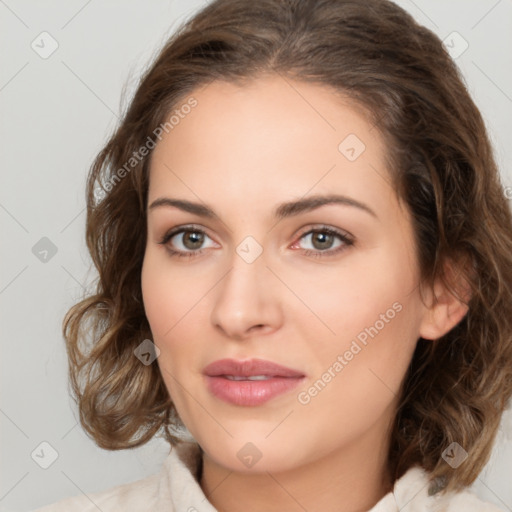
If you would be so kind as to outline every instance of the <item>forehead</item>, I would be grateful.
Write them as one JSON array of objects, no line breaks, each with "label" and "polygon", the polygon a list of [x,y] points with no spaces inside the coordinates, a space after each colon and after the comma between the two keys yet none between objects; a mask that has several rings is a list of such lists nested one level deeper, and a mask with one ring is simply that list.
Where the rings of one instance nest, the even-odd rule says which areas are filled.
[{"label": "forehead", "polygon": [[192,92],[189,97],[181,101],[183,105],[191,96],[195,101],[195,107],[188,110],[157,145],[152,155],[150,182],[150,196],[159,195],[167,189],[179,192],[196,201],[198,196],[207,202],[208,195],[235,200],[244,199],[245,203],[257,207],[262,198],[270,199],[275,195],[275,202],[308,194],[337,191],[341,193],[376,197],[382,194],[382,188],[387,186],[385,163],[385,148],[377,130],[369,123],[358,106],[323,85],[295,81],[278,75],[272,75],[255,79],[242,85],[220,81],[215,81]]}]

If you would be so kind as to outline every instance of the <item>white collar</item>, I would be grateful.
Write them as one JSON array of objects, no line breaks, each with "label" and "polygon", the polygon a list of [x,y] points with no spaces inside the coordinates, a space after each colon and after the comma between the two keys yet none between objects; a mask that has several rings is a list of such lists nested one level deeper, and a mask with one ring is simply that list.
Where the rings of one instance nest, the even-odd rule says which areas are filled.
[{"label": "white collar", "polygon": [[[168,501],[169,495],[175,512],[217,512],[206,497],[198,482],[198,473],[201,462],[201,453],[198,443],[183,442],[171,449],[171,452],[165,461],[161,473],[160,496]],[[418,512],[427,510],[427,503],[437,498],[428,496],[429,483],[426,472],[418,467],[412,467],[395,484],[393,490],[383,497],[369,512]]]},{"label": "white collar", "polygon": [[[161,471],[141,480],[122,485],[94,494],[84,494],[62,500],[56,503],[31,512],[78,512],[102,510],[106,512],[151,510],[157,512],[218,512],[207,499],[199,484],[199,475],[202,458],[201,450],[196,442],[184,441],[172,449],[162,465]],[[428,495],[429,483],[428,474],[420,467],[412,467],[401,478],[396,481],[392,491],[383,497],[369,512],[504,512],[500,508],[482,501],[472,493],[465,490],[455,493]]]}]

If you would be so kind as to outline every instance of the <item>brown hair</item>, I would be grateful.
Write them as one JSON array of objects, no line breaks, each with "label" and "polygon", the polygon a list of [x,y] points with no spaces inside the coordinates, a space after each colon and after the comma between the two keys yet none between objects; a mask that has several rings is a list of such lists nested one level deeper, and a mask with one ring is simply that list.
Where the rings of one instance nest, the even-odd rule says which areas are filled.
[{"label": "brown hair", "polygon": [[[140,277],[146,241],[146,202],[150,155],[132,160],[144,144],[154,141],[155,128],[163,124],[174,109],[197,88],[215,80],[238,82],[270,73],[323,85],[349,98],[363,109],[387,142],[389,168],[398,193],[412,213],[423,282],[429,286],[439,277],[456,292],[445,270],[446,261],[456,262],[471,291],[468,312],[462,321],[443,337],[435,341],[419,340],[404,383],[390,442],[389,467],[394,481],[413,465],[422,465],[446,489],[462,488],[473,482],[488,459],[502,413],[512,393],[512,219],[482,117],[466,89],[463,79],[437,36],[414,21],[404,10],[387,0],[356,2],[337,0],[215,0],[178,29],[145,73],[116,131],[94,161],[87,184],[87,244],[99,276],[95,292],[71,308],[64,321],[72,389],[79,406],[81,424],[101,447],[114,450],[140,446],[160,431],[170,443],[180,442],[173,429],[180,422],[156,364],[144,365],[133,354],[139,343],[151,336],[142,301]],[[440,455],[452,442],[458,442],[468,453],[468,460],[453,470]],[[97,186],[109,193],[98,203]]]}]

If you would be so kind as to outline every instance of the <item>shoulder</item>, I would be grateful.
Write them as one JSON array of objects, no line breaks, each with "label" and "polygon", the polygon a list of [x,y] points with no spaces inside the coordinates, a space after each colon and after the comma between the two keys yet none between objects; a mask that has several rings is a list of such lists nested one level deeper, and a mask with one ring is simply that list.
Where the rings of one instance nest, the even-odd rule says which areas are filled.
[{"label": "shoulder", "polygon": [[57,502],[31,511],[32,512],[98,512],[98,510],[105,512],[123,510],[127,511],[134,510],[151,510],[157,499],[158,494],[159,478],[159,474],[155,474],[143,479],[129,483],[116,486],[100,492],[79,495],[63,499]]},{"label": "shoulder", "polygon": [[125,512],[172,512],[178,510],[186,510],[195,508],[207,512],[215,512],[214,508],[205,503],[206,499],[197,480],[198,471],[200,467],[201,455],[199,447],[196,443],[183,442],[171,449],[159,472],[140,480],[110,488],[104,491],[89,494],[83,493],[31,511],[29,512],[99,512],[117,512],[121,510]]},{"label": "shoulder", "polygon": [[418,467],[410,468],[394,485],[393,495],[400,511],[409,512],[504,512],[502,509],[493,504],[483,501],[470,491],[466,490],[456,492],[429,494],[429,483],[428,474],[422,469]]},{"label": "shoulder", "polygon": [[98,512],[99,509],[103,512],[108,512],[116,510],[144,510],[152,505],[156,501],[159,475],[155,474],[140,480],[133,482],[116,486],[106,490],[94,493],[84,494],[70,497],[31,511],[32,512]]},{"label": "shoulder", "polygon": [[474,494],[468,491],[462,491],[457,493],[450,493],[438,498],[432,498],[438,502],[436,510],[450,512],[457,512],[462,510],[469,512],[504,512],[504,510],[491,503],[485,502],[480,499]]}]

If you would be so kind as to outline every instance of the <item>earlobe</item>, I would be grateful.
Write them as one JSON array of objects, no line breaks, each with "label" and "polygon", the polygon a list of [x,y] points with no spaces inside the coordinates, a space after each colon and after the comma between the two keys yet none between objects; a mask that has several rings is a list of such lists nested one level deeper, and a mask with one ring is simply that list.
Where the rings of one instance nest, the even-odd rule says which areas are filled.
[{"label": "earlobe", "polygon": [[433,290],[429,289],[425,302],[425,311],[423,319],[421,323],[419,335],[424,339],[432,340],[437,339],[443,336],[456,326],[464,317],[467,313],[469,308],[468,305],[471,294],[469,287],[462,274],[456,275],[451,264],[447,272],[454,289],[458,291],[457,295],[453,292],[444,284],[440,278],[436,282]]}]

